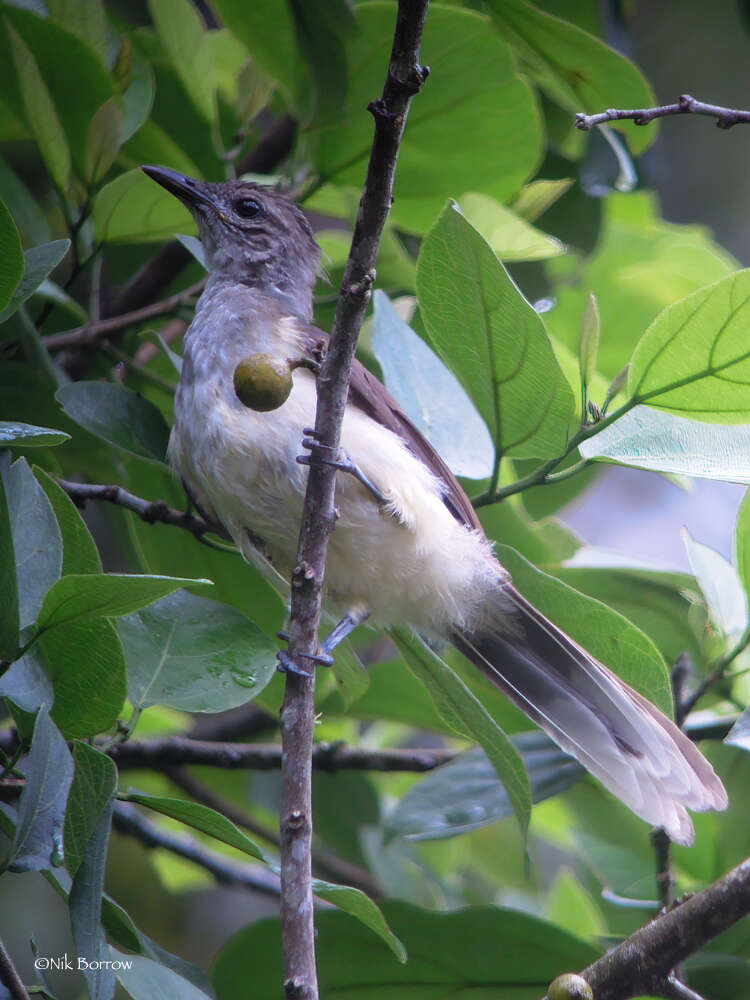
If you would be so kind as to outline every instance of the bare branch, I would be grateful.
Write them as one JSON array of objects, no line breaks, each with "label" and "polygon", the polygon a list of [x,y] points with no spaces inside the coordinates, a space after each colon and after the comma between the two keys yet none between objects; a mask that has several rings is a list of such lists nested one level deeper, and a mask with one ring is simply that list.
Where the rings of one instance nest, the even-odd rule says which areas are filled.
[{"label": "bare branch", "polygon": [[[375,132],[368,170],[329,344],[317,383],[316,441],[337,452],[357,338],[370,297],[378,248],[391,202],[398,153],[412,97],[421,90],[427,73],[419,64],[419,53],[428,0],[399,0],[392,52],[382,98],[368,106],[375,119]],[[286,995],[301,1000],[314,1000],[318,997],[311,885],[311,762],[314,720],[314,678],[288,672],[280,725],[284,752],[281,801],[282,938],[284,943]],[[290,659],[304,668],[316,652],[328,539],[334,522],[335,470],[319,461],[320,449],[313,447],[296,564],[292,577],[290,636]]]},{"label": "bare branch", "polygon": [[675,104],[628,110],[611,109],[595,114],[577,113],[575,123],[577,128],[587,132],[595,126],[618,120],[632,120],[636,125],[643,126],[658,118],[686,114],[696,114],[716,118],[716,126],[722,129],[728,129],[737,124],[750,122],[750,111],[729,108],[702,102],[684,93]]},{"label": "bare branch", "polygon": [[0,981],[6,988],[10,997],[14,1000],[29,1000],[29,995],[5,947],[4,942],[0,938]]}]

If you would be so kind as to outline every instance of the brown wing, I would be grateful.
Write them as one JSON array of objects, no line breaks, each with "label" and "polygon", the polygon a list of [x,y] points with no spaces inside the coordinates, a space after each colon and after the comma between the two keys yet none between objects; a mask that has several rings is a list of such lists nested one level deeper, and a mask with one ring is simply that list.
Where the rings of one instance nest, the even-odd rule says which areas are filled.
[{"label": "brown wing", "polygon": [[[468,497],[453,474],[437,452],[412,422],[382,383],[356,359],[353,365],[350,383],[349,402],[398,436],[415,456],[419,458],[443,484],[443,502],[456,520],[483,533],[482,526]],[[310,350],[319,349],[322,341],[327,347],[328,336],[316,328],[309,326]]]}]

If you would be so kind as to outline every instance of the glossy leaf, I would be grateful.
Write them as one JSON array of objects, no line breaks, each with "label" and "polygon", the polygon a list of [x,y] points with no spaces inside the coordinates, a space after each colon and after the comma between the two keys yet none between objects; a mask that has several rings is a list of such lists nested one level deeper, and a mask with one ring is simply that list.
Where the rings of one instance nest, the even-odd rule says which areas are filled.
[{"label": "glossy leaf", "polygon": [[190,712],[223,712],[246,702],[262,690],[274,676],[276,669],[276,645],[247,617],[229,606],[182,591],[178,591],[145,608],[120,620],[119,629],[128,662],[129,699],[138,709],[159,703]]},{"label": "glossy leaf", "polygon": [[27,250],[24,254],[24,273],[9,302],[5,308],[0,314],[0,323],[4,322],[16,312],[40,286],[65,256],[70,246],[70,239],[60,239]]},{"label": "glossy leaf", "polygon": [[[426,22],[421,53],[423,61],[432,67],[432,75],[409,112],[409,125],[400,152],[391,219],[407,231],[426,232],[450,193],[483,192],[502,200],[513,194],[530,173],[542,153],[539,116],[533,95],[525,81],[518,75],[512,53],[485,16],[470,10],[435,5]],[[358,30],[346,45],[348,65],[357,69],[350,75],[348,101],[343,111],[313,135],[315,172],[339,185],[361,186],[371,146],[372,125],[362,110],[381,92],[393,39],[394,11],[391,3],[377,2],[358,5]],[[462,135],[461,142],[445,141],[448,134]]]},{"label": "glossy leaf", "polygon": [[735,567],[714,549],[709,546],[694,540],[687,528],[683,528],[682,534],[691,567],[706,601],[712,621],[722,635],[728,637],[736,642],[750,624],[746,591]]},{"label": "glossy leaf", "polygon": [[670,716],[672,711],[671,685],[668,671],[663,659],[653,642],[642,632],[618,613],[600,602],[577,592],[571,587],[535,568],[509,546],[499,545],[496,549],[498,557],[511,574],[515,585],[527,599],[605,665]]},{"label": "glossy leaf", "polygon": [[184,586],[211,585],[211,581],[200,579],[188,579],[151,575],[105,574],[73,574],[59,579],[46,595],[37,623],[38,627],[45,630],[69,622],[81,622],[104,617],[118,617],[140,609]]},{"label": "glossy leaf", "polygon": [[24,448],[31,447],[47,447],[63,443],[71,437],[67,433],[50,428],[40,427],[19,422],[0,421],[0,447],[20,446]]},{"label": "glossy leaf", "polygon": [[95,235],[97,240],[104,243],[119,242],[162,241],[171,237],[177,231],[190,231],[194,226],[188,210],[175,198],[148,178],[140,169],[136,168],[120,175],[103,187],[94,200],[93,213]]},{"label": "glossy leaf", "polygon": [[84,177],[89,184],[96,185],[103,179],[117,158],[124,138],[123,116],[117,98],[110,98],[98,109],[91,120],[87,134],[85,150]]},{"label": "glossy leaf", "polygon": [[206,43],[202,21],[198,12],[190,0],[149,0],[148,6],[159,37],[186,91],[198,112],[208,122],[213,122],[217,114],[215,77],[211,50]]},{"label": "glossy leaf", "polygon": [[[475,748],[434,770],[411,787],[388,816],[386,823],[387,835],[419,840],[430,840],[457,836],[496,822],[513,814],[513,805],[491,762],[481,748]],[[510,740],[521,755],[529,777],[532,801],[536,803],[561,793],[585,775],[585,770],[568,755],[561,750],[543,733],[538,731],[513,735]]]},{"label": "glossy leaf", "polygon": [[4,486],[10,512],[19,594],[19,621],[21,629],[36,621],[46,593],[59,578],[62,570],[62,537],[51,505],[46,495],[35,479],[25,459],[20,459],[10,467],[4,475]]},{"label": "glossy leaf", "polygon": [[9,857],[9,870],[18,872],[45,869],[63,864],[63,828],[67,798],[74,772],[73,760],[62,736],[50,717],[46,707],[42,706],[37,714],[30,753],[25,766],[26,780],[19,804],[18,822]]},{"label": "glossy leaf", "polygon": [[[581,28],[521,0],[488,0],[497,25],[513,42],[530,65],[540,85],[552,99],[574,114],[579,111],[593,113],[609,107],[650,107],[656,103],[653,91],[636,66],[615,50]],[[640,153],[655,139],[655,133],[624,122],[617,125],[624,127],[633,150]]]},{"label": "glossy leaf", "polygon": [[[316,916],[318,961],[321,995],[375,999],[386,996],[399,1000],[423,1000],[448,995],[454,1000],[505,995],[513,1000],[537,1000],[561,969],[583,968],[598,957],[598,950],[550,923],[518,910],[476,906],[447,912],[435,912],[393,900],[382,907],[389,924],[405,945],[410,959],[402,966],[382,948],[375,948],[369,935],[352,919],[338,912],[321,912]],[[254,967],[253,1000],[276,1000],[283,970],[279,921],[275,919],[250,924],[232,938],[219,955],[212,976],[221,1000],[245,1000],[247,993],[246,975],[248,954],[262,955],[265,960]]]},{"label": "glossy leaf", "polygon": [[467,219],[484,237],[501,260],[509,262],[544,260],[565,253],[565,246],[560,240],[537,229],[513,211],[488,195],[470,193],[460,196],[460,208]]},{"label": "glossy leaf", "polygon": [[541,318],[526,301],[485,240],[461,214],[455,203],[449,203],[423,242],[417,270],[417,288],[421,312],[432,346],[469,393],[503,454],[525,457],[549,457],[564,451],[573,404],[572,391],[559,366]]},{"label": "glossy leaf", "polygon": [[57,187],[64,192],[68,186],[71,168],[70,149],[49,90],[39,70],[36,60],[23,39],[9,24],[8,30],[13,60],[16,70],[27,125],[38,146],[43,159]]},{"label": "glossy leaf", "polygon": [[454,473],[468,478],[479,479],[491,476],[494,459],[494,449],[487,427],[456,377],[429,347],[402,319],[385,293],[378,289],[374,296],[374,323],[371,340],[373,350],[381,367],[386,385],[410,418],[435,448]]},{"label": "glossy leaf", "polygon": [[169,438],[169,428],[160,410],[147,400],[118,384],[93,381],[81,381],[67,384],[57,391],[56,398],[69,417],[92,433],[110,443],[140,457],[159,462],[166,462],[166,451]]},{"label": "glossy leaf", "polygon": [[3,267],[0,273],[0,317],[11,300],[14,292],[23,274],[24,268],[24,259],[19,234],[13,219],[4,202],[0,199],[0,257],[3,261]]},{"label": "glossy leaf", "polygon": [[640,402],[713,422],[738,423],[750,421],[749,387],[750,383],[750,354],[746,334],[750,313],[750,270],[743,270],[698,291],[663,311],[645,333],[633,356],[628,391]]},{"label": "glossy leaf", "polygon": [[392,629],[393,637],[409,668],[427,688],[439,713],[456,732],[479,743],[485,751],[507,792],[522,831],[525,835],[528,825],[532,800],[529,779],[520,755],[509,739],[483,706],[448,665],[441,659],[415,634],[404,628]]},{"label": "glossy leaf", "polygon": [[750,482],[750,428],[746,425],[725,425],[701,422],[647,406],[637,406],[581,444],[578,449],[583,457],[651,470],[731,482]]},{"label": "glossy leaf", "polygon": [[34,473],[52,505],[63,538],[63,556],[62,575],[73,574],[102,573],[102,565],[98,550],[89,530],[75,505],[68,495],[51,476],[38,467],[34,467]]}]

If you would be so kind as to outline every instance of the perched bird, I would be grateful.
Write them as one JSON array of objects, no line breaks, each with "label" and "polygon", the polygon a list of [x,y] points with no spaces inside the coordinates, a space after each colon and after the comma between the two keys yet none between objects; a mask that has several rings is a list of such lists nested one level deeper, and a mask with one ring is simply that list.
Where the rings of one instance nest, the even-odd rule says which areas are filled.
[{"label": "perched bird", "polygon": [[[339,515],[330,540],[325,580],[327,601],[346,614],[323,646],[326,651],[368,616],[381,625],[407,623],[422,634],[450,641],[530,718],[644,820],[661,827],[678,843],[691,844],[695,834],[687,810],[725,809],[727,794],[708,761],[670,720],[546,618],[517,591],[493,552],[470,502],[452,473],[378,380],[356,361],[342,431],[341,472],[337,472],[336,504]],[[247,559],[267,570],[270,563],[287,580],[294,565],[307,473],[298,458],[305,429],[315,424],[316,388],[312,361],[325,347],[327,336],[312,325],[312,297],[321,254],[305,216],[293,202],[273,189],[244,181],[205,183],[161,167],[147,166],[145,172],[188,206],[197,222],[210,276],[185,339],[170,447],[172,465],[201,512],[227,530]],[[295,369],[292,379],[283,378],[280,394],[255,408],[242,402],[241,362],[273,384],[272,362]]]}]

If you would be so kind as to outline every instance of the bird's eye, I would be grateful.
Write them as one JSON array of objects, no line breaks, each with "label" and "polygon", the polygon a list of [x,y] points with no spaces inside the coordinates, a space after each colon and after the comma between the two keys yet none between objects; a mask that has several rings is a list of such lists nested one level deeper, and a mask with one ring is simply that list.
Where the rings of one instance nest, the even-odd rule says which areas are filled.
[{"label": "bird's eye", "polygon": [[233,208],[237,215],[244,219],[251,219],[256,217],[261,214],[262,210],[261,204],[253,198],[246,197],[237,199],[233,204]]}]

